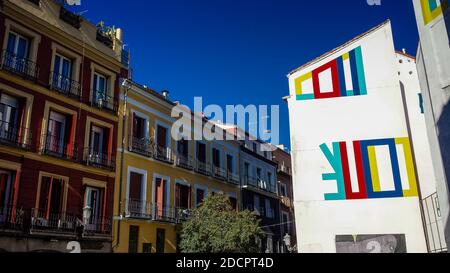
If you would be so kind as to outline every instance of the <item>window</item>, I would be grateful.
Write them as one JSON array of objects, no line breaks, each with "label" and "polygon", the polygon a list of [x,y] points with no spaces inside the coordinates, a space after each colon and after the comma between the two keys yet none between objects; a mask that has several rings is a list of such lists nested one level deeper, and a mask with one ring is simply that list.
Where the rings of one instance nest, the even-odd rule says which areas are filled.
[{"label": "window", "polygon": [[189,144],[187,140],[183,139],[182,139],[178,141],[177,145],[177,149],[178,155],[184,157],[184,158],[188,158],[189,154]]},{"label": "window", "polygon": [[285,235],[290,233],[290,229],[289,216],[286,212],[282,212],[282,229],[283,227],[282,235],[285,236]]},{"label": "window", "polygon": [[253,195],[253,199],[254,211],[256,214],[257,215],[262,215],[262,213],[260,203],[260,197],[257,195]]},{"label": "window", "polygon": [[170,139],[169,130],[168,128],[161,125],[157,125],[156,135],[157,135],[156,139],[157,149],[157,158],[164,161],[172,163],[171,160],[172,160],[172,156],[170,148],[170,144],[169,139]]},{"label": "window", "polygon": [[254,141],[252,144],[253,144],[253,152],[255,152],[256,154],[257,150],[257,145]]},{"label": "window", "polygon": [[13,190],[14,186],[15,172],[0,169],[0,223],[4,222],[7,215],[7,210],[11,208],[13,204]]},{"label": "window", "polygon": [[93,187],[86,187],[85,194],[85,202],[84,200],[85,207],[89,207],[91,210],[91,216],[87,225],[88,230],[97,230],[102,227],[102,219],[104,204],[104,189],[97,188]]},{"label": "window", "polygon": [[128,252],[131,253],[138,253],[139,232],[139,226],[135,226],[131,225],[129,228],[129,243]]},{"label": "window", "polygon": [[197,142],[197,150],[196,148],[197,153],[196,154],[197,160],[203,163],[206,163],[206,144],[199,142]]},{"label": "window", "polygon": [[154,187],[155,187],[154,194],[155,195],[153,200],[154,200],[156,210],[155,215],[158,218],[164,218],[168,216],[167,203],[169,202],[167,194],[168,190],[169,183],[168,180],[161,177],[156,177]]},{"label": "window", "polygon": [[157,128],[157,144],[159,147],[166,148],[168,147],[168,130],[167,128],[160,125],[158,125]]},{"label": "window", "polygon": [[27,38],[19,34],[14,32],[10,32],[8,36],[7,46],[5,60],[3,61],[5,66],[19,72],[26,73],[28,68],[27,64],[29,56],[30,40]]},{"label": "window", "polygon": [[136,113],[133,113],[133,122],[132,129],[133,137],[136,139],[141,140],[147,137],[147,120],[136,115]]},{"label": "window", "polygon": [[216,149],[217,148],[212,148],[212,162],[214,167],[216,167],[220,168],[221,166],[220,150]]},{"label": "window", "polygon": [[265,201],[265,205],[266,217],[272,219],[275,217],[274,212],[272,205],[272,204],[271,200],[266,198]]},{"label": "window", "polygon": [[63,212],[63,201],[65,182],[63,179],[56,178],[48,176],[43,176],[41,182],[40,186],[39,205],[39,217],[44,218],[48,220],[53,219]]},{"label": "window", "polygon": [[8,95],[4,93],[0,93],[0,139],[12,141],[17,141],[19,130],[18,125],[20,122],[20,118],[19,107],[20,109],[19,99]]},{"label": "window", "polygon": [[233,174],[234,172],[234,159],[232,155],[227,154],[227,169],[228,173]]},{"label": "window", "polygon": [[128,199],[132,202],[140,202],[144,200],[145,198],[144,194],[145,194],[144,190],[144,186],[145,180],[144,182],[144,177],[142,174],[134,172],[130,172],[129,190],[129,194]]},{"label": "window", "polygon": [[205,197],[205,192],[207,192],[203,189],[201,189],[197,188],[196,191],[196,207],[198,207],[203,201]]},{"label": "window", "polygon": [[257,168],[256,170],[256,174],[258,181],[261,181],[262,180],[261,176],[261,172],[262,172],[261,168]]},{"label": "window", "polygon": [[98,104],[101,105],[109,100],[108,91],[108,85],[107,76],[104,75],[96,72],[94,73],[93,92],[93,102]]},{"label": "window", "polygon": [[157,229],[156,240],[156,253],[164,253],[165,249],[165,230],[163,229]]},{"label": "window", "polygon": [[246,162],[244,164],[244,176],[247,181],[250,175],[250,164]]},{"label": "window", "polygon": [[62,155],[66,153],[67,148],[67,144],[70,140],[71,129],[68,125],[71,120],[64,115],[60,113],[54,111],[50,111],[48,126],[47,131],[46,144],[45,142],[46,147],[46,151],[55,154]]},{"label": "window", "polygon": [[237,198],[233,197],[230,196],[229,198],[232,208],[237,211],[238,210],[237,203]]},{"label": "window", "polygon": [[54,69],[52,77],[52,87],[64,93],[68,93],[71,91],[72,79],[72,60],[63,56],[59,54],[55,54]]},{"label": "window", "polygon": [[102,161],[107,159],[109,142],[109,129],[94,125],[91,125],[90,142],[90,155],[94,157],[95,157],[97,163],[101,163]]},{"label": "window", "polygon": [[287,189],[285,184],[283,183],[281,183],[280,186],[280,193],[282,197],[288,197],[287,194]]},{"label": "window", "polygon": [[175,207],[179,209],[188,209],[190,208],[191,194],[191,190],[189,186],[177,183],[175,189]]}]

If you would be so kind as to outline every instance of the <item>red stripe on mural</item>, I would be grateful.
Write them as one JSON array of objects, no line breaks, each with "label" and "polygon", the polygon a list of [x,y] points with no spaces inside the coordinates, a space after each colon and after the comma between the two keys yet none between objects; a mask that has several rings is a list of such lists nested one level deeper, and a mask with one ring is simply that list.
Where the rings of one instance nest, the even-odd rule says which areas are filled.
[{"label": "red stripe on mural", "polygon": [[[318,68],[313,71],[312,72],[313,83],[314,93],[315,98],[318,99],[333,98],[340,97],[340,89],[338,69],[337,61],[333,60],[326,64],[325,64]],[[319,74],[329,69],[330,69],[332,78],[332,82],[333,90],[330,92],[323,92],[322,94],[322,91],[320,87],[320,83]],[[324,90],[327,91],[331,91],[329,90]]]},{"label": "red stripe on mural", "polygon": [[352,197],[353,195],[351,181],[349,166],[348,159],[348,155],[346,142],[340,142],[340,148],[341,158],[342,168],[344,180],[345,190],[347,199],[356,199]]},{"label": "red stripe on mural", "polygon": [[365,180],[364,171],[360,141],[354,141],[353,143],[354,151],[356,166],[358,181],[359,189],[359,193],[352,193],[352,199],[367,199],[367,193]]}]

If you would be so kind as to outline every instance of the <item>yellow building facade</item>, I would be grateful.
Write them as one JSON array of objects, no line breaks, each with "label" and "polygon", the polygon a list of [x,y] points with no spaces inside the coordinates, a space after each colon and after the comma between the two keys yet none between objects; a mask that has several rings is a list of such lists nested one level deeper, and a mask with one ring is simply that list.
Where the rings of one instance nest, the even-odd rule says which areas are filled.
[{"label": "yellow building facade", "polygon": [[176,140],[171,136],[172,126],[177,119],[170,116],[173,109],[177,104],[172,102],[165,96],[146,87],[128,81],[128,85],[122,88],[119,110],[120,115],[117,159],[114,214],[113,235],[113,251],[120,253],[176,253],[181,225],[189,216],[190,209],[196,207],[210,193],[222,193],[228,196],[233,206],[239,209],[239,147],[236,141],[214,141]]}]

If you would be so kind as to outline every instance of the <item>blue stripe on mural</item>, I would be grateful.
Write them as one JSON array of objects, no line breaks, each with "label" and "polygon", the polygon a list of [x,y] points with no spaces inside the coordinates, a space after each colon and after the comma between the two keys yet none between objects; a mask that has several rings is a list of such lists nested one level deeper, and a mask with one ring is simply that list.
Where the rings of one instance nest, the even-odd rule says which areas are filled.
[{"label": "blue stripe on mural", "polygon": [[[380,140],[375,140],[361,141],[361,147],[362,157],[364,169],[364,175],[366,180],[367,192],[369,199],[385,198],[390,198],[403,197],[403,190],[401,180],[400,171],[397,152],[396,148],[395,139],[382,139]],[[368,147],[372,146],[389,146],[391,163],[392,167],[394,182],[395,190],[391,191],[387,191],[375,192],[373,188],[369,157],[368,156]]]},{"label": "blue stripe on mural", "polygon": [[367,95],[367,91],[364,66],[363,60],[362,51],[361,47],[359,47],[355,49],[355,54],[357,67],[358,77],[359,87],[360,95]]},{"label": "blue stripe on mural", "polygon": [[353,50],[349,52],[349,57],[351,69],[352,80],[353,86],[354,96],[360,95],[360,91],[358,75],[358,66],[357,66],[355,50]]},{"label": "blue stripe on mural", "polygon": [[336,141],[333,145],[333,151],[332,153],[326,144],[320,145],[320,148],[332,167],[335,173],[329,173],[321,175],[324,181],[336,181],[337,185],[338,193],[328,193],[324,195],[325,200],[329,201],[340,200],[346,200],[346,196],[342,164],[341,160],[340,143]]},{"label": "blue stripe on mural", "polygon": [[430,11],[433,12],[438,6],[437,1],[435,0],[428,0],[429,4]]},{"label": "blue stripe on mural", "polygon": [[341,97],[343,97],[347,96],[347,94],[346,90],[347,90],[345,82],[345,74],[343,60],[342,56],[337,58],[338,72],[339,79],[340,93]]},{"label": "blue stripe on mural", "polygon": [[296,99],[299,101],[304,100],[314,100],[315,98],[314,94],[303,94],[299,95],[296,95]]}]

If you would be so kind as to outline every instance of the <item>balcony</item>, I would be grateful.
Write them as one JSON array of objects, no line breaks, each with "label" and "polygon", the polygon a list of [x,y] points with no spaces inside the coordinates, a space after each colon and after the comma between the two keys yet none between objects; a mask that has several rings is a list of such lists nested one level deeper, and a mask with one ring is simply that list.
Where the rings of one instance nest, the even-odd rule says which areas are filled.
[{"label": "balcony", "polygon": [[277,171],[283,173],[288,174],[286,175],[291,175],[291,169],[288,167],[284,165],[278,165],[278,167]]},{"label": "balcony", "polygon": [[210,176],[211,174],[209,166],[210,165],[206,163],[198,160],[196,160],[195,172],[206,176]]},{"label": "balcony", "polygon": [[169,147],[156,146],[155,149],[154,159],[170,164],[174,164],[174,157],[172,151]]},{"label": "balcony", "polygon": [[10,230],[19,231],[23,229],[23,221],[24,213],[22,210],[18,209],[14,209],[9,207],[4,207],[6,208],[0,208],[0,230],[5,230],[12,231]]},{"label": "balcony", "polygon": [[212,169],[212,176],[217,179],[227,181],[227,171],[221,167],[213,166]]},{"label": "balcony", "polygon": [[67,143],[58,136],[50,135],[43,135],[44,141],[43,146],[41,150],[42,154],[66,160],[77,161],[78,156],[77,149],[77,145],[73,143],[71,144]]},{"label": "balcony", "polygon": [[238,175],[231,172],[228,172],[227,181],[232,184],[237,185],[239,185],[240,181],[239,177]]},{"label": "balcony", "polygon": [[100,91],[97,92],[93,91],[92,94],[93,94],[90,99],[90,102],[93,107],[96,107],[102,110],[110,112],[114,114],[117,114],[118,108],[118,101],[115,99],[109,96],[103,94],[102,95]]},{"label": "balcony", "polygon": [[83,237],[88,238],[88,237],[99,238],[110,238],[112,233],[112,224],[110,219],[108,218],[103,218],[97,219],[93,218],[95,219],[90,219],[83,229]]},{"label": "balcony", "polygon": [[77,99],[75,100],[80,100],[81,88],[80,83],[57,73],[52,71],[51,75],[50,84],[50,89],[55,91],[67,97]]},{"label": "balcony", "polygon": [[147,220],[174,223],[179,223],[188,220],[191,214],[189,209],[169,207],[167,206],[161,206],[158,204],[144,201],[140,200],[128,199],[127,198],[126,203],[127,204],[125,214],[127,218]]},{"label": "balcony", "polygon": [[284,196],[282,196],[281,199],[282,206],[283,205],[288,208],[290,209],[293,208],[293,203],[291,198]]},{"label": "balcony", "polygon": [[31,225],[30,234],[58,234],[70,236],[76,236],[76,231],[78,223],[78,218],[73,215],[64,212],[58,213],[51,213],[43,210],[37,209],[32,209],[31,218]]},{"label": "balcony", "polygon": [[2,51],[1,62],[0,64],[2,69],[11,73],[19,76],[25,79],[33,81],[37,81],[39,73],[38,65],[34,62],[26,58],[18,56],[11,52],[5,50]]},{"label": "balcony", "polygon": [[60,19],[65,22],[77,29],[80,29],[81,25],[81,20],[82,22],[81,16],[75,14],[66,9],[62,6],[61,5],[60,12]]},{"label": "balcony", "polygon": [[84,151],[83,160],[86,165],[104,169],[110,171],[114,171],[116,166],[115,165],[115,157],[109,155],[101,151],[98,151],[94,148],[85,148]]},{"label": "balcony", "polygon": [[242,179],[242,183],[243,187],[251,188],[263,191],[270,193],[275,194],[277,193],[276,186],[269,183],[261,179],[248,176],[244,176]]},{"label": "balcony", "polygon": [[129,148],[130,151],[147,157],[153,157],[155,148],[152,140],[148,138],[137,138],[130,135],[131,143],[130,147]]},{"label": "balcony", "polygon": [[[8,122],[2,121],[0,119],[0,144],[10,146],[27,150],[30,150],[31,146],[31,131],[27,128],[17,126]],[[0,107],[4,106],[0,103]]]},{"label": "balcony", "polygon": [[194,168],[194,163],[192,158],[188,156],[178,155],[176,161],[177,166],[181,168],[183,168],[189,170],[193,170]]}]

